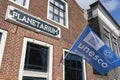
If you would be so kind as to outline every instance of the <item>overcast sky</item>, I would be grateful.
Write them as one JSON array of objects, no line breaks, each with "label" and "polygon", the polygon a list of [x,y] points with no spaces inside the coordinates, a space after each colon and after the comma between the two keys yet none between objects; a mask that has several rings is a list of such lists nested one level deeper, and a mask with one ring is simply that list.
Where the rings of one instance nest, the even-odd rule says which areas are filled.
[{"label": "overcast sky", "polygon": [[[120,0],[100,0],[101,2],[108,11],[119,24],[120,22]],[[81,7],[84,9],[89,9],[89,5],[95,2],[96,1],[98,0],[75,0],[80,4],[80,8]]]}]

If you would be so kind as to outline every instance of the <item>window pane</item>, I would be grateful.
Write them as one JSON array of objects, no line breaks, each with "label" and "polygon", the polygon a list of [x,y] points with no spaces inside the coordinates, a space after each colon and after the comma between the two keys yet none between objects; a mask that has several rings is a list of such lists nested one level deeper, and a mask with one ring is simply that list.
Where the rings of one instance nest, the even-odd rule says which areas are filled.
[{"label": "window pane", "polygon": [[109,48],[110,46],[110,42],[109,38],[105,37],[104,39],[106,44],[108,45]]},{"label": "window pane", "polygon": [[70,70],[69,69],[65,69],[65,80],[70,80],[72,79],[68,76],[72,76],[70,74]]},{"label": "window pane", "polygon": [[83,77],[82,72],[78,71],[77,72],[77,80],[83,80]]},{"label": "window pane", "polygon": [[82,69],[82,62],[80,63],[79,61],[75,61],[77,62],[77,66],[76,66],[79,70],[79,68]]},{"label": "window pane", "polygon": [[77,80],[76,70],[71,70],[71,80]]},{"label": "window pane", "polygon": [[113,50],[118,56],[118,47],[117,43],[118,43],[116,38],[113,37]]},{"label": "window pane", "polygon": [[64,18],[62,17],[64,17],[64,12],[62,11],[60,11],[60,17]]},{"label": "window pane", "polygon": [[109,47],[110,47],[110,43],[109,32],[105,30],[104,31],[104,41],[108,46]]},{"label": "window pane", "polygon": [[74,61],[71,61],[71,66],[72,68],[76,68],[76,61],[72,60]]},{"label": "window pane", "polygon": [[49,9],[52,13],[53,11],[53,5],[50,5]]},{"label": "window pane", "polygon": [[59,8],[54,8],[54,13],[58,15],[58,11],[59,13],[58,9]]},{"label": "window pane", "polygon": [[25,63],[25,69],[30,70],[34,70],[46,72],[47,70],[47,60],[48,48],[38,45],[30,43],[28,43],[26,56]]},{"label": "window pane", "polygon": [[60,18],[60,23],[63,24],[64,24],[64,22],[63,18]]},{"label": "window pane", "polygon": [[64,5],[60,4],[60,8],[64,10]]},{"label": "window pane", "polygon": [[59,22],[59,18],[57,14],[56,16],[54,13],[54,20],[58,22]]},{"label": "window pane", "polygon": [[41,78],[29,77],[23,77],[23,80],[46,80],[46,78]]},{"label": "window pane", "polygon": [[51,12],[49,12],[49,18],[53,19],[53,13]]},{"label": "window pane", "polygon": [[59,3],[56,1],[55,0],[55,4],[58,8],[59,7]]},{"label": "window pane", "polygon": [[109,32],[105,30],[104,31],[104,35],[108,37],[109,37]]}]

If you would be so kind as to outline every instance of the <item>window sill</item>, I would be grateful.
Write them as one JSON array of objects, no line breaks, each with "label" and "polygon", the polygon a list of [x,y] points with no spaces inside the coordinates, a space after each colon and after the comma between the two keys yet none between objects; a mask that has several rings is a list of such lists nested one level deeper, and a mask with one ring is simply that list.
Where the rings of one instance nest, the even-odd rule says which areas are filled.
[{"label": "window sill", "polygon": [[14,1],[10,0],[9,1],[19,6],[28,10],[29,8],[29,6],[28,5],[24,6]]},{"label": "window sill", "polygon": [[49,20],[59,25],[65,27],[63,28],[69,29],[68,25],[64,25],[57,22],[49,18],[46,18]]}]

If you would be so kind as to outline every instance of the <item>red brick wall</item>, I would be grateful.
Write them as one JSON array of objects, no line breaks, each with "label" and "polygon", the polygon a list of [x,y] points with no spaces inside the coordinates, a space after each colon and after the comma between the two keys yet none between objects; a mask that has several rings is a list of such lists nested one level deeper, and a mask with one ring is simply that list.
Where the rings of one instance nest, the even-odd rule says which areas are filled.
[{"label": "red brick wall", "polygon": [[[41,41],[46,42],[53,45],[54,49],[53,58],[53,80],[63,80],[63,66],[60,66],[58,69],[57,67],[61,58],[63,51],[63,49],[70,49],[70,48],[87,23],[83,16],[83,12],[78,6],[75,2],[74,0],[66,0],[66,1],[68,4],[68,9],[69,29],[64,28],[64,27],[57,24],[47,19],[47,8],[48,0],[30,0],[30,6],[28,10],[21,7],[13,3],[8,0],[1,0],[0,3],[0,29],[4,29],[4,30],[8,31],[7,41],[6,42],[5,49],[3,57],[2,64],[0,71],[0,80],[18,80],[19,71],[21,56],[22,52],[23,38],[26,37],[32,38]],[[61,28],[61,38],[59,39],[54,38],[43,34],[37,33],[34,31],[30,30],[18,25],[10,23],[10,22],[5,21],[5,17],[7,6],[7,5],[11,5],[20,9],[28,13],[41,18],[42,19],[55,25],[56,26]],[[89,70],[90,68],[90,72],[88,71],[88,76],[87,74],[88,80],[93,80],[92,70],[90,66],[88,65],[86,66],[88,67],[87,69]],[[93,79],[96,80],[98,79]]]}]

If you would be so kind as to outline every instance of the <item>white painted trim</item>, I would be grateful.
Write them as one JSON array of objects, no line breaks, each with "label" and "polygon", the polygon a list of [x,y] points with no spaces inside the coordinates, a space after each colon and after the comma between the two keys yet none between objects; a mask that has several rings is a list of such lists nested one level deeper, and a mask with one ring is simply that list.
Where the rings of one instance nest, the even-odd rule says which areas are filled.
[{"label": "white painted trim", "polygon": [[84,59],[82,60],[83,62],[83,76],[84,80],[87,80],[86,69],[86,63]]},{"label": "white painted trim", "polygon": [[[108,38],[109,37],[110,44],[110,48],[113,50],[112,46],[111,35],[110,31],[107,27],[103,25],[103,31],[104,32],[105,29],[109,34]],[[105,34],[103,33],[103,37],[104,36],[103,38],[105,39]],[[108,45],[108,47],[109,47],[109,46]]]},{"label": "white painted trim", "polygon": [[8,32],[4,30],[0,29],[0,33],[2,33],[2,35],[0,45],[0,67],[1,69],[3,55],[4,53],[5,43],[6,45],[7,34]]},{"label": "white painted trim", "polygon": [[[111,33],[109,29],[105,26],[103,24],[103,30],[105,30],[109,32],[110,45],[111,50],[113,50],[113,41],[112,43],[113,37],[117,40],[118,43],[118,39],[117,36],[120,37],[118,35],[116,36],[115,34]],[[118,54],[116,55],[120,56],[119,51],[119,45],[117,43],[117,47],[118,49],[117,50]],[[104,32],[102,35],[104,36]]]},{"label": "white painted trim", "polygon": [[[120,57],[119,45],[120,44],[117,44],[117,52],[119,52],[115,54],[118,54],[116,55]],[[114,37],[117,41],[117,43],[119,43],[118,40],[119,41],[118,37],[113,34],[112,35],[112,41]],[[112,48],[113,48],[113,47],[112,46]]]},{"label": "white painted trim", "polygon": [[[86,64],[84,59],[82,59],[83,67],[82,65],[83,69],[83,74],[82,72],[83,76],[83,79],[86,80],[87,80],[86,76],[87,78],[86,73]],[[65,63],[63,63],[63,80],[65,80]],[[63,49],[63,60],[65,56],[64,53],[65,55],[65,51],[69,52],[69,50],[65,49]]]},{"label": "white painted trim", "polygon": [[61,0],[64,4],[65,2],[66,8],[65,19],[65,23],[67,24],[64,25],[53,20],[49,18],[49,4],[50,0],[48,0],[47,15],[47,19],[51,21],[64,27],[65,28],[69,29],[69,23],[68,19],[69,21],[68,16],[68,5],[66,1],[62,0]]},{"label": "white painted trim", "polygon": [[[19,79],[17,80],[22,80],[22,77],[25,76],[38,77],[42,77],[49,78],[46,80],[52,80],[52,74],[53,60],[53,45],[43,42],[39,41],[34,39],[28,38],[25,37],[23,42],[23,46],[22,51],[21,60],[19,74]],[[48,62],[49,60],[48,68],[48,72],[44,73],[45,72],[40,72],[28,71],[24,70],[25,54],[26,54],[27,42],[29,42],[41,45],[49,48],[49,56],[48,60],[49,58]]]},{"label": "white painted trim", "polygon": [[[106,30],[109,34],[110,32],[110,31],[104,24],[103,26],[103,30]],[[110,38],[110,33],[109,36]]]},{"label": "white painted trim", "polygon": [[[117,40],[116,36],[113,35],[115,34],[111,34],[111,38],[110,36],[111,40],[111,46],[112,44],[111,48],[113,48],[111,50],[113,51],[114,50],[113,47],[113,37]],[[118,44],[117,47],[118,49]],[[117,53],[116,55],[118,55]],[[118,53],[118,50],[117,51]]]},{"label": "white painted trim", "polygon": [[24,76],[32,77],[30,76],[35,77],[42,77],[47,78],[49,76],[47,74],[49,73],[41,72],[30,71],[24,70],[23,74],[24,72]]},{"label": "white painted trim", "polygon": [[94,17],[98,16],[100,19],[104,21],[104,24],[105,22],[107,26],[108,24],[109,29],[112,30],[118,37],[120,35],[119,32],[120,31],[116,28],[116,24],[115,26],[114,23],[107,18],[101,11],[101,10],[97,8],[98,9],[93,10],[93,17]]},{"label": "white painted trim", "polygon": [[12,0],[8,0],[24,8],[29,9],[29,6],[30,0],[26,0],[25,6],[22,5],[17,2],[16,2]]},{"label": "white painted trim", "polygon": [[[65,80],[65,63],[63,63],[63,80]],[[65,57],[65,51],[69,52],[69,50],[65,49],[63,49],[63,62],[66,62],[64,61]]]}]

